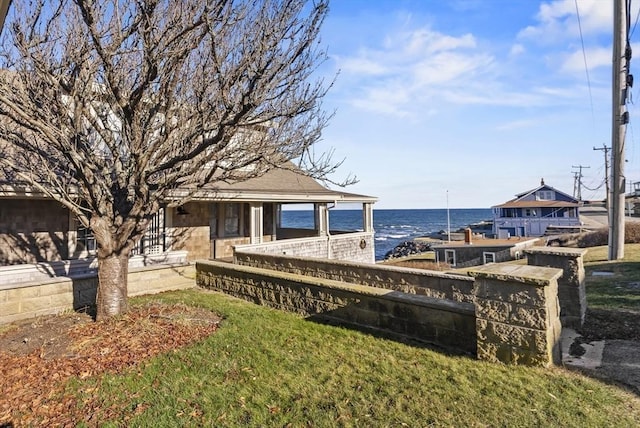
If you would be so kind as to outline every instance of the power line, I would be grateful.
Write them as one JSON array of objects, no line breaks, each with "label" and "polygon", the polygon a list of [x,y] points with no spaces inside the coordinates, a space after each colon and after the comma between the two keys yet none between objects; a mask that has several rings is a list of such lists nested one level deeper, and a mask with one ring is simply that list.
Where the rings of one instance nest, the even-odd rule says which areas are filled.
[{"label": "power line", "polygon": [[605,174],[606,194],[605,202],[607,210],[609,207],[609,194],[610,190],[609,181],[609,151],[611,148],[603,144],[603,148],[598,148],[594,147],[593,150],[600,150],[604,152],[605,168]]},{"label": "power line", "polygon": [[587,61],[583,35],[582,32],[580,15],[577,0],[574,0],[578,25],[580,36],[584,64],[589,94],[590,103],[592,118],[595,124],[595,115],[593,103],[593,98]]},{"label": "power line", "polygon": [[582,174],[582,169],[586,169],[591,167],[589,166],[585,166],[579,165],[577,166],[572,166],[572,168],[577,168],[580,170],[578,171],[574,171],[574,192],[573,196],[579,200],[582,200],[581,188],[583,187],[582,182],[583,175]]},{"label": "power line", "polygon": [[[630,37],[632,36],[638,23],[638,21],[640,17],[640,7],[637,12],[634,24],[629,36]],[[629,8],[630,10],[631,6],[629,3]]]}]

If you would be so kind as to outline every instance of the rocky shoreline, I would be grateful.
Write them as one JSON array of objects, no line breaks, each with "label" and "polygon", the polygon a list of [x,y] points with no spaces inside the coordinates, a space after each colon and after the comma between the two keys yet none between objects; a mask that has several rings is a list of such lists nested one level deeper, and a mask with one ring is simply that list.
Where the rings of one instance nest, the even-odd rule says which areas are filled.
[{"label": "rocky shoreline", "polygon": [[406,257],[430,251],[432,251],[432,244],[441,242],[449,239],[455,241],[464,240],[465,229],[470,229],[474,235],[480,234],[484,236],[492,234],[493,220],[486,220],[481,222],[471,224],[466,227],[460,228],[448,234],[444,229],[430,234],[426,236],[418,237],[408,241],[403,241],[394,248],[386,253],[383,260],[386,260]]}]

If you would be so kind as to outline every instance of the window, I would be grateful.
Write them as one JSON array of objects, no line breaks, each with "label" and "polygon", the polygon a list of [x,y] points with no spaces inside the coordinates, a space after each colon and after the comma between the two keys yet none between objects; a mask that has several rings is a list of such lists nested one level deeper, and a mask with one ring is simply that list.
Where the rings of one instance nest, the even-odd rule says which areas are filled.
[{"label": "window", "polygon": [[77,228],[76,243],[75,252],[83,255],[87,255],[95,253],[96,249],[96,245],[95,238],[92,231],[88,228],[86,228],[80,224],[78,224]]},{"label": "window", "polygon": [[235,203],[225,204],[225,209],[224,228],[225,236],[240,236],[240,204]]},{"label": "window", "polygon": [[525,217],[533,217],[537,216],[537,212],[536,209],[525,208]]},{"label": "window", "polygon": [[152,217],[142,238],[137,246],[133,249],[132,254],[138,254],[151,255],[163,253],[166,249],[165,234],[165,223],[164,208],[160,208],[160,210]]},{"label": "window", "polygon": [[455,266],[456,264],[455,250],[445,249],[445,262],[451,266]]},{"label": "window", "polygon": [[483,252],[483,262],[484,264],[495,263],[496,261],[496,257],[494,252]]},{"label": "window", "polygon": [[554,200],[554,192],[550,190],[542,190],[537,192],[537,200]]}]

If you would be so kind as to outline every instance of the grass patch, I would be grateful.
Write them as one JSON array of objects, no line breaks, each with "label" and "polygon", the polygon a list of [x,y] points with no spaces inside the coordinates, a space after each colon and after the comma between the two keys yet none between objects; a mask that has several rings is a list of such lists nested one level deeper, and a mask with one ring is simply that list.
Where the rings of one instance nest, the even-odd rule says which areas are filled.
[{"label": "grass patch", "polygon": [[485,363],[470,358],[448,356],[430,349],[406,345],[344,328],[313,323],[299,316],[258,306],[217,293],[191,290],[135,299],[141,301],[158,299],[212,309],[224,317],[221,328],[203,342],[153,359],[123,375],[110,375],[76,382],[73,387],[77,394],[96,389],[106,408],[121,409],[120,413],[98,417],[104,426],[292,426],[346,426],[471,426],[640,426],[640,398],[620,389],[560,368],[542,369]]},{"label": "grass patch", "polygon": [[640,244],[626,244],[623,260],[608,261],[608,246],[602,246],[590,248],[585,257],[585,284],[588,304],[589,308],[608,309],[620,309],[636,311],[640,311]]}]

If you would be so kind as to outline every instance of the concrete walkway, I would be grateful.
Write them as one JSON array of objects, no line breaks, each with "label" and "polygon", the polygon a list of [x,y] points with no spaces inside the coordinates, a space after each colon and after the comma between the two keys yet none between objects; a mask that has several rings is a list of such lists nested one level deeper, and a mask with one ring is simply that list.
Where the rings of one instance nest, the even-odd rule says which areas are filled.
[{"label": "concrete walkway", "polygon": [[580,335],[571,329],[565,328],[562,334],[563,365],[568,368],[577,369],[587,374],[606,381],[608,380],[626,387],[640,396],[640,342],[625,340],[613,340],[585,342]]}]

